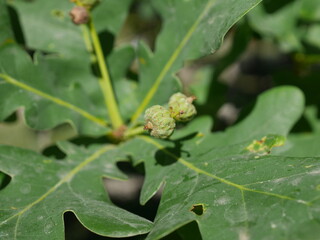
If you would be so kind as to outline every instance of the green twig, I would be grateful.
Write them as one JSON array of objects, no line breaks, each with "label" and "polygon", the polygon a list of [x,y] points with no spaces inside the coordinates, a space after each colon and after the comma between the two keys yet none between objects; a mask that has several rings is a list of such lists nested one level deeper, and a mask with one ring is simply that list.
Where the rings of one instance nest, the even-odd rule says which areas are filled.
[{"label": "green twig", "polygon": [[133,128],[129,128],[124,134],[124,138],[126,139],[137,135],[141,135],[143,133],[147,131],[145,131],[143,126],[138,126],[140,127]]},{"label": "green twig", "polygon": [[86,48],[89,53],[93,53],[93,48],[91,42],[89,30],[87,25],[81,25],[81,28],[84,41]]},{"label": "green twig", "polygon": [[121,117],[119,112],[118,107],[112,87],[111,82],[108,71],[104,56],[102,50],[100,42],[92,19],[91,18],[88,24],[89,30],[91,37],[93,46],[97,59],[101,75],[101,79],[99,81],[100,86],[104,96],[105,101],[112,125],[114,129],[118,129],[119,127],[123,125],[123,121]]}]

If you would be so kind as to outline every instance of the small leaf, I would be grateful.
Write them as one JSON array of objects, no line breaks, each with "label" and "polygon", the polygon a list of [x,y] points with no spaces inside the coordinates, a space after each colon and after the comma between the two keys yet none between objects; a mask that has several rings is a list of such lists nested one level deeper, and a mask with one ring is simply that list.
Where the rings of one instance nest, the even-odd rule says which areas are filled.
[{"label": "small leaf", "polygon": [[211,146],[224,146],[248,140],[259,139],[269,134],[276,134],[286,136],[294,124],[301,115],[304,107],[304,95],[298,88],[291,86],[284,86],[282,87],[274,88],[260,95],[254,108],[248,117],[234,126],[229,128],[224,132],[213,133]]},{"label": "small leaf", "polygon": [[307,106],[305,110],[304,116],[308,121],[311,127],[313,132],[318,133],[320,132],[320,122],[318,116],[318,108],[314,105],[310,105],[312,106]]},{"label": "small leaf", "polygon": [[320,48],[320,39],[319,41],[320,35],[320,26],[318,25],[314,25],[310,27],[309,28],[304,39],[307,42],[313,45],[318,48]]},{"label": "small leaf", "polygon": [[301,18],[305,20],[313,20],[315,21],[320,20],[320,7],[317,1],[315,0],[303,0],[302,2],[301,0],[300,14]]},{"label": "small leaf", "polygon": [[286,5],[277,11],[273,13],[267,14],[262,5],[257,6],[253,11],[248,14],[248,18],[251,25],[255,30],[261,34],[266,37],[272,37],[279,41],[280,46],[283,50],[287,52],[297,50],[302,50],[302,45],[300,41],[299,31],[297,26],[298,16],[301,9],[301,1],[294,1],[291,3]]}]

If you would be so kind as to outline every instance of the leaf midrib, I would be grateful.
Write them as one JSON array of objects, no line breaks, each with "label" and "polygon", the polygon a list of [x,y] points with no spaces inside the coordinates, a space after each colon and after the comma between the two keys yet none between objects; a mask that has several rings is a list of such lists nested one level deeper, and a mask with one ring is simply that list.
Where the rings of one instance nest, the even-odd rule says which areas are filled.
[{"label": "leaf midrib", "polygon": [[181,157],[179,157],[172,153],[166,150],[164,146],[159,143],[155,141],[150,137],[144,136],[140,136],[136,138],[138,138],[143,140],[146,142],[151,144],[155,146],[161,151],[173,158],[177,160],[177,162],[178,162],[188,168],[198,173],[198,174],[202,174],[208,176],[225,184],[236,188],[243,192],[247,191],[250,192],[266,195],[286,200],[294,201],[300,204],[306,205],[309,206],[313,204],[311,203],[301,199],[296,199],[288,196],[270,192],[253,189],[249,188],[245,185],[238,184],[205,171],[205,170],[199,168],[187,161]]},{"label": "leaf midrib", "polygon": [[108,126],[108,122],[91,114],[84,110],[72,104],[61,99],[57,98],[37,89],[30,86],[15,79],[8,75],[0,73],[0,78],[4,79],[5,81],[6,82],[22,89],[35,94],[53,102],[58,105],[62,106],[76,112],[85,118],[101,126],[106,127]]}]

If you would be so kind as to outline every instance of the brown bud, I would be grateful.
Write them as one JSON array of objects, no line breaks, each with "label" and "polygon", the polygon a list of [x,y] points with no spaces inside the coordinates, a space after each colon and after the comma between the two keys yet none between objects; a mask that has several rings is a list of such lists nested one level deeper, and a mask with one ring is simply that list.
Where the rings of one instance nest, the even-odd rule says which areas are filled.
[{"label": "brown bud", "polygon": [[187,101],[191,104],[193,101],[197,99],[196,96],[189,96],[191,97],[187,97]]},{"label": "brown bud", "polygon": [[121,141],[123,139],[125,131],[126,131],[127,127],[125,125],[121,125],[121,126],[112,132],[111,135],[112,139],[116,142]]},{"label": "brown bud", "polygon": [[73,22],[74,23],[78,25],[80,24],[84,24],[88,22],[89,20],[89,14],[86,8],[84,7],[79,6],[75,6],[69,13]]},{"label": "brown bud", "polygon": [[149,130],[153,129],[153,124],[151,122],[147,122],[144,127],[144,130]]}]

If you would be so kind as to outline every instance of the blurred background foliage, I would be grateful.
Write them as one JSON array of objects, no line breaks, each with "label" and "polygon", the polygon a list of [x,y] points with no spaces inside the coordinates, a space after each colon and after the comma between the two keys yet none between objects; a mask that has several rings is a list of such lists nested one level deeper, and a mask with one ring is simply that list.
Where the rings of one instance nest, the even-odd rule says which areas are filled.
[{"label": "blurred background foliage", "polygon": [[[294,85],[298,87],[304,92],[306,99],[306,110],[304,115],[295,126],[289,140],[303,144],[312,145],[320,136],[319,108],[320,104],[320,7],[319,0],[265,0],[231,28],[224,40],[222,47],[216,52],[200,59],[185,62],[185,66],[177,73],[183,85],[183,92],[197,96],[196,102],[199,115],[210,115],[214,120],[214,131],[220,131],[244,118],[252,107],[257,96],[262,92],[273,87],[283,85]],[[22,108],[0,124],[0,144],[6,144],[31,149],[49,156],[59,156],[59,151],[54,147],[54,143],[61,140],[72,139],[75,143],[86,144],[103,141],[105,139],[77,138],[76,134],[68,124],[61,125],[52,130],[44,131],[36,131],[29,128],[24,124]],[[130,11],[119,35],[112,39],[114,47],[127,44],[137,47],[139,41],[143,40],[154,50],[156,36],[161,30],[162,20],[148,0],[134,0],[131,5]],[[106,181],[107,190],[116,204],[129,210],[152,220],[155,214],[159,196],[142,208],[138,203],[139,189],[142,181],[141,168],[134,169],[128,165],[124,164],[119,166],[133,178],[125,188],[123,183]],[[67,233],[66,239],[110,239],[92,235],[78,223],[73,215],[69,213],[64,217],[68,219],[67,232],[71,232],[70,237]],[[13,12],[9,9],[10,16],[13,23],[18,41],[23,44],[23,36]],[[138,78],[138,68],[137,59],[133,59],[128,76],[135,82]],[[170,235],[166,239],[182,239],[178,231]],[[186,228],[197,230],[197,226],[193,223]]]}]

